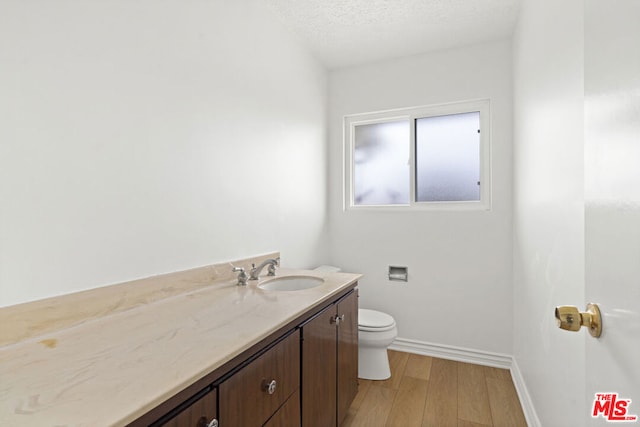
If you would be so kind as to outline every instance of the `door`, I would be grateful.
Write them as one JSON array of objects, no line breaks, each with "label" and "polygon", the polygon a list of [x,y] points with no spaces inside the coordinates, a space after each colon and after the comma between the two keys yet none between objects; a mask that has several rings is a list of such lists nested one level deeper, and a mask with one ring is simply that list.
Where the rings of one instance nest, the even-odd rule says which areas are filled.
[{"label": "door", "polygon": [[[614,3],[598,0],[585,0],[585,258],[585,295],[588,302],[598,302],[602,313],[602,336],[597,339],[586,336],[586,396],[588,412],[584,425],[606,425],[611,421],[640,415],[640,104],[640,0],[618,0]],[[607,401],[631,399],[631,403],[616,405],[617,411],[607,409]],[[640,419],[634,422],[621,422],[622,425],[639,425]],[[594,402],[596,393],[600,393],[599,402]],[[593,418],[594,406],[597,417]]]},{"label": "door", "polygon": [[338,336],[337,341],[337,421],[339,426],[346,416],[351,405],[358,391],[358,297],[357,290],[355,290],[337,303],[337,312],[340,319],[337,329]]},{"label": "door", "polygon": [[336,425],[336,387],[337,371],[336,354],[337,350],[336,329],[336,305],[332,305],[306,323],[302,325],[302,377],[301,381],[302,427],[327,427]]}]

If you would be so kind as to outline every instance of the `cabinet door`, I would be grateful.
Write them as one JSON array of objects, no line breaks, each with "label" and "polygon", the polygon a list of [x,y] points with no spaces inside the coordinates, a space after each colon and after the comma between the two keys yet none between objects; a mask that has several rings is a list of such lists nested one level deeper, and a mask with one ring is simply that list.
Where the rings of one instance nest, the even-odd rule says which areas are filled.
[{"label": "cabinet door", "polygon": [[263,425],[299,387],[300,381],[300,336],[299,331],[295,331],[242,368],[224,381],[218,386],[219,398],[219,410],[218,417],[221,426],[234,427],[258,427]]},{"label": "cabinet door", "polygon": [[327,427],[336,425],[336,381],[337,377],[336,354],[337,349],[336,332],[336,306],[332,305],[302,326],[302,423],[302,427]]},{"label": "cabinet door", "polygon": [[340,425],[347,414],[348,410],[356,395],[358,390],[358,299],[357,290],[355,290],[337,303],[337,313],[340,320],[337,330],[338,330],[337,359],[338,363],[337,384],[337,415],[338,425]]},{"label": "cabinet door", "polygon": [[186,402],[183,410],[177,409],[178,413],[173,417],[165,421],[160,421],[153,424],[153,426],[164,427],[208,427],[212,421],[216,418],[216,389],[211,389],[200,396],[196,395],[193,399],[192,403]]}]

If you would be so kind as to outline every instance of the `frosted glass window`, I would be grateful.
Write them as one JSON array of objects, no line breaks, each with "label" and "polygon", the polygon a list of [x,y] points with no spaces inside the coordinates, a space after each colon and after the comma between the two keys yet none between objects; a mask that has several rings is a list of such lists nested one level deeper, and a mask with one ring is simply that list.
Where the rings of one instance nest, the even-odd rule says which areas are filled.
[{"label": "frosted glass window", "polygon": [[401,120],[358,125],[354,127],[353,162],[353,204],[358,205],[387,205],[408,204],[410,192],[410,168],[409,164],[410,150],[410,133],[409,120]]},{"label": "frosted glass window", "polygon": [[480,112],[465,113],[419,118],[415,120],[416,132],[415,148],[416,164],[416,202],[423,202],[480,201]]},{"label": "frosted glass window", "polygon": [[344,209],[366,211],[404,211],[491,210],[491,137],[490,100],[484,99],[346,115],[343,120],[344,150]]}]

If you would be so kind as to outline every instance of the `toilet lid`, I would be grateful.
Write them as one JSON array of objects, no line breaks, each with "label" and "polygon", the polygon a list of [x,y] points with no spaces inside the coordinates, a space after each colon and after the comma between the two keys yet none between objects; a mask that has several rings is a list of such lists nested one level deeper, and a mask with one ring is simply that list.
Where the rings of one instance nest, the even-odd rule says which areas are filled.
[{"label": "toilet lid", "polygon": [[369,328],[388,328],[395,324],[393,317],[385,313],[373,310],[365,309],[359,309],[358,313],[359,315],[358,322],[359,326]]}]

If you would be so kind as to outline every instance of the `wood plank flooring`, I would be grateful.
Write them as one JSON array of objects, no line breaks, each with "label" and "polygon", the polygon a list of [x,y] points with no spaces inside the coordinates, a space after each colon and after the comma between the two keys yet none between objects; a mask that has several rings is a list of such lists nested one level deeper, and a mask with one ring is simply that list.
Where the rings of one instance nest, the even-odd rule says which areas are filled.
[{"label": "wood plank flooring", "polygon": [[380,381],[360,380],[359,391],[342,426],[344,427],[523,427],[527,426],[509,370],[495,368],[394,351],[389,350],[389,357],[392,374],[390,380]]}]

